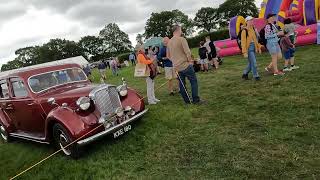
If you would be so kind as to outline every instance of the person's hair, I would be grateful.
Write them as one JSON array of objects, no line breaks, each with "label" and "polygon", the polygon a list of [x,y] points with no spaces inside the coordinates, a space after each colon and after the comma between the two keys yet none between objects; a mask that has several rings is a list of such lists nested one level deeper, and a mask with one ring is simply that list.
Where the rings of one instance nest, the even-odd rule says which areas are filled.
[{"label": "person's hair", "polygon": [[211,39],[211,37],[209,36],[204,37],[207,39]]},{"label": "person's hair", "polygon": [[204,41],[201,41],[200,44],[200,46],[203,46],[205,44]]},{"label": "person's hair", "polygon": [[292,22],[293,21],[289,18],[288,18],[284,20],[284,24],[291,24]]},{"label": "person's hair", "polygon": [[173,25],[172,29],[172,33],[176,32],[180,27],[181,29],[181,26],[179,25]]}]

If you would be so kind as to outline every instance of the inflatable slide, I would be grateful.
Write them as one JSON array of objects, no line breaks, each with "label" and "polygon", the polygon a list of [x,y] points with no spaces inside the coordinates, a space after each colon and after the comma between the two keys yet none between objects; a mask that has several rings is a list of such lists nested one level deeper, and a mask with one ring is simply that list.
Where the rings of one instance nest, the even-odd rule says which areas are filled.
[{"label": "inflatable slide", "polygon": [[[266,16],[271,13],[273,14],[277,14],[278,16],[277,24],[282,28],[284,27],[284,20],[289,18],[297,25],[296,31],[298,32],[297,41],[297,45],[300,46],[312,44],[315,44],[317,40],[317,22],[320,18],[320,0],[264,0],[261,4],[261,9],[258,18],[254,19],[254,25],[259,32],[265,26],[266,22]],[[245,24],[245,19],[241,16],[236,16],[231,19],[229,25],[229,29],[230,39],[215,41],[215,45],[221,49],[218,55],[222,57],[236,55],[241,53],[236,40],[241,26]]]}]

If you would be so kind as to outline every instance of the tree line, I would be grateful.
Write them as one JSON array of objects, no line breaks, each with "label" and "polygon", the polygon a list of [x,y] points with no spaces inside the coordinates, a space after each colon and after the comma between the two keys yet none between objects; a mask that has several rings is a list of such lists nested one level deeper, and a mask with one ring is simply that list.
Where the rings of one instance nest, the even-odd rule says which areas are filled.
[{"label": "tree line", "polygon": [[[16,58],[1,67],[1,71],[9,70],[57,60],[81,55],[91,61],[96,61],[107,57],[114,56],[134,50],[127,34],[122,31],[116,23],[110,23],[103,28],[99,33],[99,36],[84,36],[77,42],[64,39],[52,39],[48,42],[40,46],[32,46],[21,48],[15,51]],[[206,33],[226,28],[230,19],[235,16],[241,15],[244,16],[258,16],[258,10],[253,0],[243,0],[239,1],[227,0],[218,7],[219,8],[205,7],[198,10],[194,19],[189,18],[188,16],[179,10],[165,11],[157,13],[152,13],[145,25],[145,32],[136,36],[136,41],[141,44],[145,41],[143,40],[153,37],[163,37],[171,35],[170,28],[175,24],[179,24],[182,26],[185,36],[190,37],[197,29],[201,35],[201,33]]]}]

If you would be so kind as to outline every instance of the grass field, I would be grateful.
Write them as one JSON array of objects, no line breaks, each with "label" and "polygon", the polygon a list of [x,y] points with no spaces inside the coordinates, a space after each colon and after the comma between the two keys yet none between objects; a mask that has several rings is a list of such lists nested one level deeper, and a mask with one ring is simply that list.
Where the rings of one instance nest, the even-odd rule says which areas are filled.
[{"label": "grass field", "polygon": [[[268,54],[258,55],[259,72],[262,78],[261,82],[241,80],[241,73],[246,64],[246,60],[239,56],[225,58],[223,66],[217,73],[198,73],[201,97],[208,101],[208,105],[197,106],[191,105],[185,105],[179,95],[169,97],[166,87],[159,90],[155,95],[162,101],[157,106],[149,106],[150,111],[143,119],[135,124],[132,131],[118,139],[106,138],[88,146],[84,151],[83,157],[78,160],[72,160],[60,154],[55,156],[21,176],[22,179],[191,179],[320,179],[320,59],[320,48],[316,45],[298,48],[296,59],[300,69],[289,73],[282,77],[274,77],[263,72],[264,67],[270,62]],[[6,179],[12,176],[55,151],[49,146],[17,140],[8,144],[0,143],[0,179]],[[121,71],[119,77],[111,77],[110,72],[108,82],[119,84],[122,76],[126,78],[130,86],[136,89],[142,94],[146,94],[145,80],[133,78],[133,68],[128,68]],[[165,81],[163,75],[156,78],[156,87],[160,86]],[[97,82],[99,77],[94,77]]]}]

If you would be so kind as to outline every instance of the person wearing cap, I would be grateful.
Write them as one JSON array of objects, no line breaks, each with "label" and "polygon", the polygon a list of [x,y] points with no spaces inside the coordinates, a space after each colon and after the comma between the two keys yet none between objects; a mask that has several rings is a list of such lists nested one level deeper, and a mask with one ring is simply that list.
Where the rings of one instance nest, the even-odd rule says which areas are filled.
[{"label": "person wearing cap", "polygon": [[267,41],[266,47],[268,50],[271,56],[272,60],[268,67],[265,68],[266,71],[269,71],[273,69],[273,72],[274,76],[283,75],[284,75],[284,73],[278,70],[278,65],[277,67],[278,60],[282,58],[281,47],[280,49],[279,40],[279,36],[283,36],[283,32],[278,30],[278,29],[274,23],[276,20],[276,14],[268,14],[267,19],[267,24],[265,27],[265,37]]},{"label": "person wearing cap", "polygon": [[248,80],[248,74],[252,71],[254,79],[258,81],[260,80],[260,77],[258,73],[256,59],[256,52],[261,53],[261,46],[258,42],[257,34],[254,27],[253,22],[254,17],[248,16],[246,19],[246,26],[244,26],[241,32],[241,39],[242,53],[245,58],[248,58],[248,64],[245,70],[244,70],[242,78],[246,80]]}]

